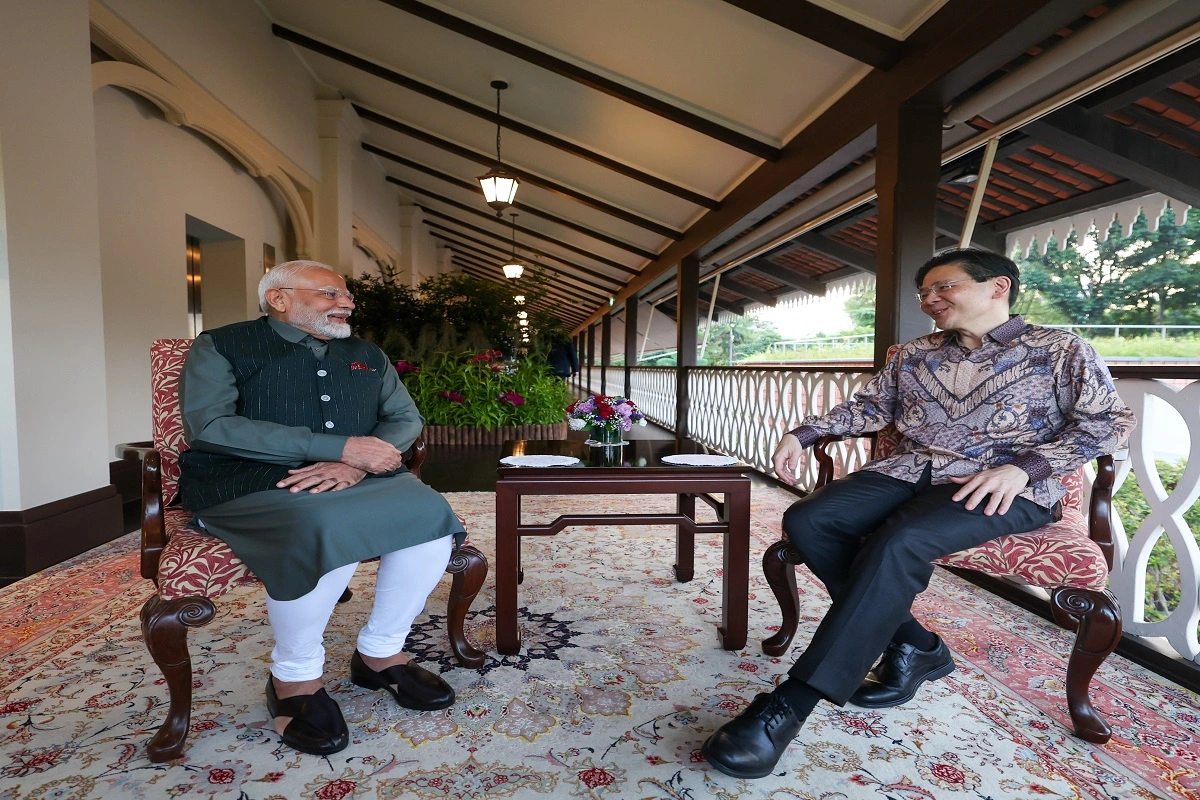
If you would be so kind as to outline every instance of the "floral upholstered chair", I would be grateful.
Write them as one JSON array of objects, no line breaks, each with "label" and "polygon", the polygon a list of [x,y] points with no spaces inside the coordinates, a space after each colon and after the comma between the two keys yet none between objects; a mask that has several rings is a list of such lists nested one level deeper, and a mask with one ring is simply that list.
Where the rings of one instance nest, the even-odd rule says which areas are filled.
[{"label": "floral upholstered chair", "polygon": [[[1066,669],[1067,704],[1077,737],[1102,745],[1110,740],[1111,728],[1093,707],[1089,695],[1090,680],[1121,639],[1122,626],[1119,602],[1106,588],[1113,555],[1111,515],[1114,475],[1113,456],[1099,456],[1087,510],[1083,509],[1085,478],[1082,468],[1063,481],[1068,493],[1062,500],[1062,519],[1028,533],[1004,535],[978,546],[955,553],[934,562],[942,566],[982,573],[1048,589],[1054,622],[1076,634]],[[776,657],[787,652],[797,628],[799,605],[793,567],[803,560],[785,536],[764,553],[763,566],[766,578],[781,606],[783,621],[778,632],[763,642],[763,652]],[[814,488],[823,486],[834,479],[834,463],[826,448],[843,437],[826,436],[813,445],[819,472]],[[895,432],[890,426],[874,436],[874,457],[882,458],[896,450]]]},{"label": "floral upholstered chair", "polygon": [[[178,397],[178,382],[191,339],[164,339],[155,341],[151,348],[153,447],[143,457],[141,575],[155,583],[156,593],[148,599],[141,611],[142,634],[148,649],[166,679],[170,701],[167,717],[148,744],[150,761],[161,762],[180,757],[184,748],[190,723],[192,671],[187,642],[188,628],[206,625],[216,613],[213,601],[234,587],[257,583],[256,578],[222,540],[187,526],[192,515],[177,505],[180,453],[186,449]],[[485,556],[468,543],[455,551],[446,570],[453,575],[447,623],[451,649],[462,666],[476,668],[483,664],[485,655],[466,640],[464,629],[466,615],[485,579],[488,566]],[[418,478],[425,453],[425,445],[419,438],[404,463]]]}]

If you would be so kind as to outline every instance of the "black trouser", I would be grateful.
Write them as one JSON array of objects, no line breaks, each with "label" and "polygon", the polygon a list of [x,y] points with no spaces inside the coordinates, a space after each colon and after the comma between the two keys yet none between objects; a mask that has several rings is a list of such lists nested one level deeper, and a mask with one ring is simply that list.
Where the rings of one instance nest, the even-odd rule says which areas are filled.
[{"label": "black trouser", "polygon": [[837,705],[843,705],[861,683],[900,625],[912,619],[910,610],[915,597],[927,587],[935,559],[985,542],[1002,535],[1034,530],[1052,521],[1052,511],[1023,498],[1017,498],[1006,514],[983,515],[987,498],[970,511],[950,497],[961,488],[958,484],[931,485],[929,468],[916,484],[864,469],[834,481],[793,504],[783,516],[783,529],[812,572],[823,582],[833,602],[805,650],[788,674],[803,681]]}]

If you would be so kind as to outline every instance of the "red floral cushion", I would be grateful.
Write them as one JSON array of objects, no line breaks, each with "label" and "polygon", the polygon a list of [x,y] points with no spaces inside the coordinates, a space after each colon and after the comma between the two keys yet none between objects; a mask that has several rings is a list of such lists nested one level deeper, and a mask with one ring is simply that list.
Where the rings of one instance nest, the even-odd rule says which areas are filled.
[{"label": "red floral cushion", "polygon": [[151,345],[151,388],[153,444],[161,458],[162,492],[164,506],[174,502],[178,491],[179,465],[179,454],[187,449],[179,407],[178,386],[181,372],[192,339],[158,339]]},{"label": "red floral cushion", "polygon": [[165,600],[196,596],[203,596],[214,600],[234,587],[257,583],[257,578],[221,539],[187,526],[191,518],[190,513],[177,508],[166,509],[165,520],[169,540],[160,557],[158,573],[158,595]]},{"label": "red floral cushion", "polygon": [[1059,586],[1096,590],[1105,589],[1109,572],[1104,555],[1099,546],[1087,536],[1087,520],[1075,509],[1064,510],[1063,519],[1028,533],[1004,535],[981,545],[952,554],[935,562],[944,566],[959,567],[992,575],[1013,577],[1028,584],[1048,588]]}]

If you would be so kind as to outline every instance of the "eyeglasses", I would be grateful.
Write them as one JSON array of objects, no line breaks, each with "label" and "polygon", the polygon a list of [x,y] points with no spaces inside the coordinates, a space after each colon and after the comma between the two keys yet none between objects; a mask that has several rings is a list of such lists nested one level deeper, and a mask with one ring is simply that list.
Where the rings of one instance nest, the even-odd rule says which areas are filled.
[{"label": "eyeglasses", "polygon": [[350,292],[332,288],[317,288],[295,287],[273,287],[282,290],[298,290],[316,292],[322,294],[327,300],[334,301],[343,297],[353,303],[355,297]]},{"label": "eyeglasses", "polygon": [[926,288],[921,289],[914,295],[918,301],[923,303],[929,296],[936,293],[940,295],[945,293],[958,284],[966,282],[966,279],[954,279],[956,280],[941,281],[937,282]]}]

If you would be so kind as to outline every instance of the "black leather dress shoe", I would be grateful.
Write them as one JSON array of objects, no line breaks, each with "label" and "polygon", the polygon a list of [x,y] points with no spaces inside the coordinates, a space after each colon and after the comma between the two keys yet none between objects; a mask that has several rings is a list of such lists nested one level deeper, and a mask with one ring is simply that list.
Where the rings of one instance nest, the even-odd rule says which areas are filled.
[{"label": "black leather dress shoe", "polygon": [[782,755],[801,728],[804,720],[798,717],[784,698],[777,693],[759,693],[746,709],[736,718],[721,727],[704,742],[701,751],[708,763],[724,774],[739,778],[761,778],[771,773]]},{"label": "black leather dress shoe", "polygon": [[950,651],[939,636],[937,642],[933,650],[923,651],[910,644],[890,643],[879,662],[870,672],[862,685],[850,698],[849,703],[866,708],[886,708],[904,704],[913,698],[922,682],[941,678],[952,673],[955,665]]},{"label": "black leather dress shoe", "polygon": [[316,755],[329,755],[345,749],[349,741],[349,733],[339,706],[323,689],[309,695],[294,696],[280,699],[277,695],[273,682],[269,676],[266,689],[266,706],[272,719],[281,716],[292,717],[281,735],[283,743],[300,752]]},{"label": "black leather dress shoe", "polygon": [[373,670],[366,665],[357,649],[351,658],[350,677],[355,685],[370,689],[382,689],[390,692],[400,706],[414,710],[425,711],[446,709],[455,703],[454,689],[440,677],[410,661],[403,665],[396,665],[380,671]]}]

